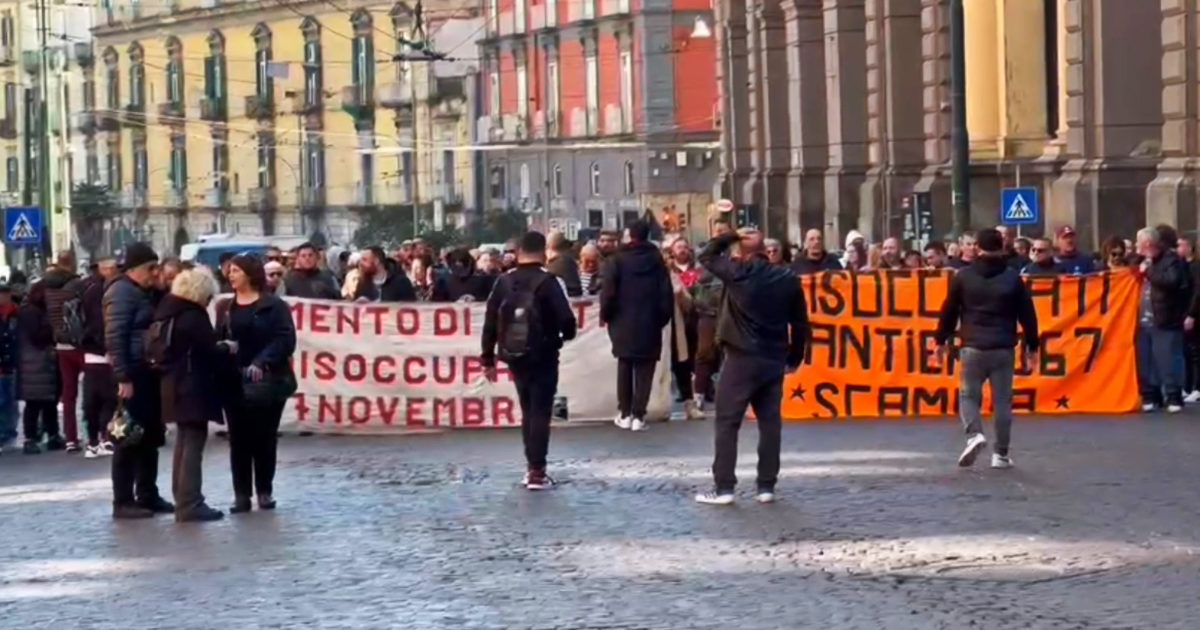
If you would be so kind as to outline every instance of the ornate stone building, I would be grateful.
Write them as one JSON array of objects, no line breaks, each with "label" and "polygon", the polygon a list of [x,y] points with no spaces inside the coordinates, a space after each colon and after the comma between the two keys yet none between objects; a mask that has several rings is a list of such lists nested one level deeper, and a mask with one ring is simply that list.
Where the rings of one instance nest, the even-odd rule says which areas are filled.
[{"label": "ornate stone building", "polygon": [[[933,193],[936,237],[950,231],[950,49],[948,0],[718,0],[715,5],[719,51],[720,106],[722,114],[721,193],[741,204],[756,204],[768,232],[797,240],[805,229],[821,227],[832,244],[854,228],[878,238],[904,232],[903,199],[916,191]],[[1040,189],[1044,220],[1027,233],[1048,232],[1063,224],[1073,224],[1090,247],[1112,234],[1128,235],[1145,223],[1168,222],[1194,232],[1200,207],[1196,169],[1200,155],[1197,0],[967,0],[966,5],[967,104],[972,161],[972,228],[998,223],[1000,189],[1018,184]]]}]

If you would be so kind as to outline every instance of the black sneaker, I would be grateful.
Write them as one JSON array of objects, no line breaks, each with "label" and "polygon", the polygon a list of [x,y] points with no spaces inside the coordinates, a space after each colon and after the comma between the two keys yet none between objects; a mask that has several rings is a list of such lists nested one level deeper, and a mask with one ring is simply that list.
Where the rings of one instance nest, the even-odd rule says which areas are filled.
[{"label": "black sneaker", "polygon": [[23,453],[27,455],[32,455],[41,454],[42,450],[38,443],[34,441],[30,440],[25,440],[23,447]]},{"label": "black sneaker", "polygon": [[50,436],[46,441],[46,451],[61,451],[67,448],[67,444],[61,436]]},{"label": "black sneaker", "polygon": [[65,449],[66,453],[77,453],[82,450],[80,446],[77,442],[72,441],[68,441],[65,445]]},{"label": "black sneaker", "polygon": [[156,514],[173,514],[175,511],[175,506],[161,497],[155,497],[148,500],[139,500],[138,503],[139,506],[149,510]]},{"label": "black sneaker", "polygon": [[224,517],[224,513],[219,510],[215,509],[203,504],[202,504],[187,514],[176,514],[175,520],[180,523],[187,522],[208,522],[220,520]]},{"label": "black sneaker", "polygon": [[123,504],[121,505],[114,505],[113,516],[114,520],[132,520],[153,518],[154,514],[152,510],[136,505]]},{"label": "black sneaker", "polygon": [[274,510],[276,507],[276,502],[270,494],[260,494],[257,498],[258,505],[260,510]]},{"label": "black sneaker", "polygon": [[248,513],[251,509],[252,505],[250,497],[236,497],[234,504],[230,507],[229,512],[232,514]]}]

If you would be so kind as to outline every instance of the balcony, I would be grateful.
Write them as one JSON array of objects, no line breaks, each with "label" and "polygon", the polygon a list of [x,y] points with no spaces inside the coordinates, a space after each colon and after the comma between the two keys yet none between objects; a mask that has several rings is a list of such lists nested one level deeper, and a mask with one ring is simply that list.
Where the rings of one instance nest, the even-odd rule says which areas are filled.
[{"label": "balcony", "polygon": [[373,116],[374,106],[374,98],[372,94],[362,86],[351,85],[343,87],[341,94],[342,102],[342,109],[356,119],[360,120],[369,118]]},{"label": "balcony", "polygon": [[80,132],[86,135],[93,135],[97,127],[97,115],[94,111],[88,110],[73,113],[75,126]]},{"label": "balcony", "polygon": [[6,117],[0,121],[0,138],[11,140],[16,139],[18,135],[17,130],[17,126],[15,117]]},{"label": "balcony", "polygon": [[301,93],[292,97],[292,113],[299,115],[307,115],[316,114],[322,111],[323,107],[323,103],[319,101],[310,101],[306,94]]},{"label": "balcony", "polygon": [[123,108],[122,121],[125,125],[137,128],[145,128],[147,121],[144,104],[138,103],[130,103]]},{"label": "balcony", "polygon": [[182,102],[176,101],[161,103],[157,105],[159,124],[161,125],[184,124],[185,110]]},{"label": "balcony", "polygon": [[10,46],[0,46],[0,67],[10,67],[16,63],[16,56],[12,47]]},{"label": "balcony", "polygon": [[377,89],[377,100],[380,106],[387,109],[394,109],[411,108],[412,104],[412,85],[408,82],[394,82],[381,85]]},{"label": "balcony", "polygon": [[127,209],[139,209],[147,207],[147,194],[145,189],[133,189],[121,192],[118,201],[120,206]]},{"label": "balcony", "polygon": [[107,110],[97,113],[97,125],[100,130],[106,132],[117,132],[120,128],[120,114],[111,110]]},{"label": "balcony", "polygon": [[248,189],[247,194],[249,211],[256,213],[262,213],[277,207],[277,197],[274,188],[257,187]]},{"label": "balcony", "polygon": [[369,208],[375,205],[376,202],[374,186],[367,182],[360,181],[356,184],[352,208],[364,209]]},{"label": "balcony", "polygon": [[268,95],[256,95],[245,96],[244,107],[244,117],[251,120],[269,120],[275,118],[275,109],[273,99]]},{"label": "balcony", "polygon": [[298,187],[297,192],[297,202],[301,211],[306,211],[323,210],[325,206],[325,188]]},{"label": "balcony", "polygon": [[73,46],[73,52],[74,58],[77,64],[82,67],[91,67],[94,63],[94,51],[90,42],[75,42]]},{"label": "balcony", "polygon": [[164,198],[164,205],[169,208],[182,209],[187,207],[187,190],[175,187],[167,188]]},{"label": "balcony", "polygon": [[217,187],[206,190],[204,200],[204,204],[206,208],[215,209],[223,209],[229,207],[229,192],[227,187]]},{"label": "balcony", "polygon": [[206,97],[201,99],[200,104],[200,116],[202,120],[212,122],[224,122],[227,118],[227,111],[225,99],[219,98]]}]

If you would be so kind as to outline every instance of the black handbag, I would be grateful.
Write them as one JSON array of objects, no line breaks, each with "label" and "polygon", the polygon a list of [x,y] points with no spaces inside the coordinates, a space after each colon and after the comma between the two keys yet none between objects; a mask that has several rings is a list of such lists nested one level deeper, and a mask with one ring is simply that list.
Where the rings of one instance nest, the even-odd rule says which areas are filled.
[{"label": "black handbag", "polygon": [[109,440],[118,448],[126,448],[138,445],[144,437],[144,428],[132,420],[126,410],[123,399],[119,399],[113,416],[107,426]]},{"label": "black handbag", "polygon": [[262,378],[257,382],[253,382],[243,374],[242,385],[243,398],[245,402],[256,405],[265,405],[279,403],[289,398],[298,388],[298,384],[291,370],[280,372],[265,371]]}]

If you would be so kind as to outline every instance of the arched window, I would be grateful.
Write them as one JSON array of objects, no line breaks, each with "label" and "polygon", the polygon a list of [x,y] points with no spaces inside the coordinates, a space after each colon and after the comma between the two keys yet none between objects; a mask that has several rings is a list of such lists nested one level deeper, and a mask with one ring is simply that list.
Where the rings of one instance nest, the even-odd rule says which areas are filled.
[{"label": "arched window", "polygon": [[144,54],[143,49],[138,42],[133,42],[127,50],[130,58],[129,97],[129,110],[144,112],[146,100],[145,87],[145,79]]},{"label": "arched window", "polygon": [[528,164],[521,164],[519,172],[519,179],[520,195],[521,199],[530,199],[530,194],[531,183],[530,180],[530,170]]},{"label": "arched window", "polygon": [[556,163],[553,168],[552,188],[552,192],[555,197],[563,197],[563,173],[562,166]]},{"label": "arched window", "polygon": [[352,69],[352,80],[361,95],[373,95],[374,89],[374,68],[375,64],[373,42],[373,20],[370,13],[363,9],[359,9],[352,15],[350,20],[354,31]]},{"label": "arched window", "polygon": [[251,34],[255,42],[256,94],[261,98],[271,99],[273,95],[273,78],[269,69],[272,58],[272,34],[269,28],[263,23],[259,23],[253,30]]},{"label": "arched window", "polygon": [[226,119],[227,109],[225,81],[226,74],[225,47],[225,40],[220,31],[212,30],[206,39],[210,55],[204,58],[205,94],[205,100],[201,108],[201,119],[212,121],[222,121]]},{"label": "arched window", "polygon": [[634,167],[632,161],[625,161],[623,170],[624,180],[624,192],[626,196],[632,196],[636,192]]},{"label": "arched window", "polygon": [[320,23],[311,16],[302,21],[301,28],[304,41],[305,104],[306,108],[319,108],[323,102],[322,52],[320,39],[321,29]]},{"label": "arched window", "polygon": [[103,51],[102,58],[105,68],[106,96],[106,107],[111,115],[120,108],[120,75],[118,63],[119,59],[118,54],[114,48],[110,46]]},{"label": "arched window", "polygon": [[590,169],[590,191],[592,196],[600,196],[600,167],[598,163],[592,162]]},{"label": "arched window", "polygon": [[169,37],[165,45],[168,58],[166,70],[167,88],[167,100],[181,116],[183,110],[184,92],[184,84],[183,49],[180,40],[175,37]]}]

